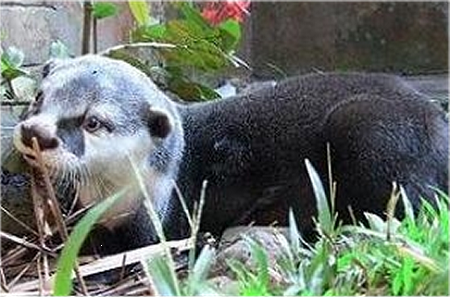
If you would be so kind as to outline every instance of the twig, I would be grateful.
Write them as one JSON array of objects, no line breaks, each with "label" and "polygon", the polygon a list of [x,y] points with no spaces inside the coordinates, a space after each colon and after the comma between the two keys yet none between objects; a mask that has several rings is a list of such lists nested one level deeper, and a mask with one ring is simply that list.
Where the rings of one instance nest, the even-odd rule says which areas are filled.
[{"label": "twig", "polygon": [[50,276],[50,272],[49,267],[48,258],[47,254],[40,253],[41,257],[44,274],[43,286],[45,291],[45,295],[49,294],[51,290]]},{"label": "twig", "polygon": [[99,55],[104,56],[110,56],[115,52],[123,50],[141,48],[165,49],[173,49],[177,48],[177,45],[167,43],[151,42],[141,42],[137,43],[127,44],[122,44],[117,46],[111,47],[99,53]]},{"label": "twig", "polygon": [[144,295],[148,296],[149,292],[148,287],[146,287],[147,280],[138,273],[134,273],[126,277],[125,279],[121,280],[110,287],[106,289],[100,289],[95,291],[95,295],[104,296],[113,296],[130,295],[134,296],[132,293],[139,291],[143,292],[144,290]]},{"label": "twig", "polygon": [[3,265],[5,266],[11,262],[18,259],[21,259],[26,252],[28,252],[28,249],[18,245],[13,249],[9,250],[6,256],[2,256],[1,260]]},{"label": "twig", "polygon": [[4,292],[9,292],[8,287],[6,282],[6,278],[4,272],[3,267],[0,259],[0,282],[1,290]]},{"label": "twig", "polygon": [[[42,173],[42,177],[44,180],[46,190],[50,200],[47,202],[50,208],[56,222],[61,237],[64,243],[68,238],[68,233],[60,207],[51,183],[49,174],[45,165],[43,161],[41,152],[39,144],[36,138],[33,136],[32,141],[33,149],[36,154],[36,160],[39,166]],[[75,264],[74,270],[81,287],[82,291],[84,295],[89,295],[86,285],[83,280],[79,273],[78,268],[78,264]]]},{"label": "twig", "polygon": [[33,149],[36,154],[36,161],[40,167],[41,175],[44,181],[47,194],[48,194],[49,198],[48,204],[54,217],[60,234],[63,241],[67,241],[68,235],[67,228],[64,223],[64,219],[60,208],[54,191],[51,183],[49,174],[44,164],[41,153],[40,147],[36,138],[34,136],[32,139]]},{"label": "twig", "polygon": [[92,203],[86,206],[81,209],[80,209],[69,215],[66,219],[66,224],[70,224],[73,223],[86,212],[94,205],[95,205],[95,202]]},{"label": "twig", "polygon": [[33,258],[25,267],[25,268],[20,271],[12,281],[8,284],[8,288],[12,288],[17,282],[29,269],[35,261],[39,258],[40,254],[41,253],[37,253]]},{"label": "twig", "polygon": [[[39,292],[39,296],[43,296],[43,282],[41,274],[40,261],[40,257],[38,257],[36,261],[37,268],[38,274],[39,288],[38,286]],[[41,256],[40,252],[38,255]]]},{"label": "twig", "polygon": [[[42,197],[38,193],[36,175],[33,174],[31,181],[31,191],[33,203],[35,218],[36,216],[36,224],[38,228],[39,239],[39,243],[41,247],[45,247],[44,226],[45,228],[44,215]],[[41,273],[40,261],[42,254],[38,253],[39,257],[36,259],[37,271],[39,283],[39,293],[42,297],[43,293],[42,289],[43,287],[43,279]],[[32,171],[34,172],[34,168]]]},{"label": "twig", "polygon": [[27,241],[23,239],[5,232],[1,231],[0,232],[0,237],[6,239],[7,239],[20,245],[28,248],[34,249],[40,252],[50,254],[54,256],[55,256],[49,249],[44,246],[39,246]]},{"label": "twig", "polygon": [[17,97],[15,93],[14,89],[12,85],[12,83],[10,79],[6,79],[6,83],[9,90],[10,90],[11,94],[13,97],[13,99],[16,99]]},{"label": "twig", "polygon": [[119,280],[122,280],[123,279],[125,275],[125,271],[127,255],[125,254],[124,254],[122,262],[122,266]]},{"label": "twig", "polygon": [[66,215],[66,216],[70,216],[74,211],[77,204],[79,198],[79,194],[77,193],[72,201],[71,205]]},{"label": "twig", "polygon": [[[167,247],[174,249],[176,249],[176,253],[192,249],[194,242],[192,238],[185,238],[187,239],[166,242],[165,244],[161,243],[140,248],[122,253],[117,254],[105,257],[79,267],[80,272],[83,277],[92,275],[121,267],[125,264],[125,266],[137,263],[144,259],[148,258],[152,256],[164,253]],[[27,282],[20,284],[15,287],[10,289],[11,292],[23,292],[35,289],[39,282],[35,280],[33,281]],[[124,264],[123,260],[124,255],[128,255]],[[50,280],[54,281],[54,275],[52,275]]]},{"label": "twig", "polygon": [[2,206],[0,206],[0,210],[2,211],[13,220],[16,222],[28,231],[38,237],[39,237],[39,234],[34,230],[20,220],[18,219],[6,209]]},{"label": "twig", "polygon": [[[143,259],[147,258],[150,256],[163,253],[165,250],[164,245],[160,243],[161,244],[152,245],[140,248],[130,251],[110,256],[97,260],[85,265],[80,266],[80,271],[83,276],[87,276],[103,272],[109,270],[136,263]],[[179,251],[184,251],[192,248],[194,244],[191,238],[188,238],[183,240],[171,241],[166,242],[167,247],[176,249]],[[126,255],[126,259],[124,263],[124,255]]]},{"label": "twig", "polygon": [[387,231],[386,229],[387,236],[386,240],[390,242],[392,237],[391,236],[391,228],[393,220],[397,202],[398,202],[400,195],[400,193],[398,185],[395,181],[392,184],[392,191],[391,196],[387,204]]}]

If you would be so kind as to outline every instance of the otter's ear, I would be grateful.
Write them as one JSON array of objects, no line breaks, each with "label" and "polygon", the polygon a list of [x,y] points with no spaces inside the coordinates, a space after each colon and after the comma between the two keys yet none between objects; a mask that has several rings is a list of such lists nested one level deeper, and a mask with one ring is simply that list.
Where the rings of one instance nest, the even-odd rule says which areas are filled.
[{"label": "otter's ear", "polygon": [[147,121],[149,129],[151,136],[162,138],[164,138],[171,132],[172,128],[172,124],[169,116],[166,111],[154,107],[150,107],[148,111]]},{"label": "otter's ear", "polygon": [[48,60],[45,64],[42,71],[42,78],[46,78],[51,72],[54,69],[59,65],[62,64],[64,59],[53,58],[53,59]]}]

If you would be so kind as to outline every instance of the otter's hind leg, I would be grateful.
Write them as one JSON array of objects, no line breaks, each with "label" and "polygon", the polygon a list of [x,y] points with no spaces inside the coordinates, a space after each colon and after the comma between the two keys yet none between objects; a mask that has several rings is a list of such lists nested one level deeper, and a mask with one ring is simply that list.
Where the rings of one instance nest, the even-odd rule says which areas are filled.
[{"label": "otter's hind leg", "polygon": [[[324,143],[329,142],[331,146],[334,179],[337,183],[337,201],[336,205],[341,216],[347,216],[349,204],[357,216],[361,216],[366,211],[383,215],[392,190],[392,183],[395,182],[403,186],[415,209],[420,206],[420,196],[433,201],[434,190],[430,186],[437,187],[446,192],[448,191],[448,164],[449,130],[447,121],[441,112],[432,104],[422,100],[407,99],[403,101],[388,100],[375,95],[361,95],[340,105],[329,114],[324,124]],[[398,203],[397,216],[401,215],[402,209]]]}]

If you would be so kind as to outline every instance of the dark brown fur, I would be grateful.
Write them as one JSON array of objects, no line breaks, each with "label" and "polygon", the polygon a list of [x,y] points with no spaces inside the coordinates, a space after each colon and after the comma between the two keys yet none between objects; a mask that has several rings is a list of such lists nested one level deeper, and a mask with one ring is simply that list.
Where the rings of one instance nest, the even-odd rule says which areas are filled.
[{"label": "dark brown fur", "polygon": [[[312,218],[316,213],[316,203],[303,159],[309,159],[320,175],[328,194],[326,143],[330,143],[333,177],[337,184],[336,206],[341,219],[348,221],[350,206],[358,220],[362,220],[365,211],[383,215],[392,190],[392,183],[396,182],[403,186],[414,207],[419,208],[421,196],[432,201],[435,186],[448,193],[449,132],[448,121],[443,111],[396,76],[386,75],[346,74],[314,74],[288,80],[250,95],[226,99],[218,102],[197,104],[180,107],[186,145],[178,176],[177,182],[190,206],[200,197],[202,180],[207,180],[206,201],[202,217],[202,230],[218,235],[228,226],[253,222],[260,224],[269,224],[275,221],[286,225],[290,206],[294,209],[298,224],[305,233],[312,230]],[[171,236],[177,238],[187,234],[189,230],[175,193],[171,200],[172,208],[164,224]],[[397,208],[398,216],[402,215],[402,208]],[[146,217],[137,214],[141,220]]]}]

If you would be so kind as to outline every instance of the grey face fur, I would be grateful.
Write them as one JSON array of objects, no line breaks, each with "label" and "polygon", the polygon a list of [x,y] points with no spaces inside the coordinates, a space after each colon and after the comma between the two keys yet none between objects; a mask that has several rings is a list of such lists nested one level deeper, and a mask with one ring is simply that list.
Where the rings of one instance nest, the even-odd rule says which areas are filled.
[{"label": "grey face fur", "polygon": [[[135,182],[136,173],[130,162],[135,163],[147,186],[150,198],[167,198],[166,194],[171,188],[167,183],[175,176],[184,146],[182,128],[174,104],[142,73],[126,63],[97,56],[89,55],[80,58],[55,62],[47,69],[48,73],[43,81],[35,103],[31,106],[25,119],[16,126],[14,136],[14,144],[31,165],[36,165],[35,160],[36,153],[32,149],[31,138],[35,136],[40,145],[44,162],[54,179],[59,182],[71,182],[76,185],[80,202],[84,205],[104,198]],[[142,194],[135,191],[127,194],[128,198],[123,200],[125,205],[117,207],[108,217],[114,216],[137,207],[136,203]],[[156,202],[161,209],[165,202]]]}]

